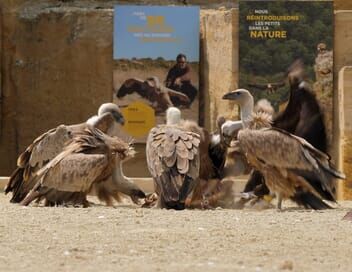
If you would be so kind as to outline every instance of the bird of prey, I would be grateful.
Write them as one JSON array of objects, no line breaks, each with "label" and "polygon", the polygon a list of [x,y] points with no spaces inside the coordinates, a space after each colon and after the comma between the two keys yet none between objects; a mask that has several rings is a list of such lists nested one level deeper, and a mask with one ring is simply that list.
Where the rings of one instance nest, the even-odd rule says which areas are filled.
[{"label": "bird of prey", "polygon": [[80,200],[84,206],[89,206],[85,196],[93,189],[93,185],[106,182],[110,179],[119,179],[119,175],[116,175],[117,170],[120,166],[120,162],[134,154],[134,152],[130,145],[116,137],[111,137],[97,129],[92,127],[88,127],[81,131],[76,133],[72,140],[68,143],[60,153],[37,172],[34,178],[35,184],[28,194],[20,203],[22,205],[29,205],[33,200],[47,197],[51,199],[57,198],[57,192],[62,192],[80,195]]},{"label": "bird of prey", "polygon": [[278,89],[284,86],[285,86],[286,83],[283,81],[281,82],[269,82],[264,84],[254,83],[247,83],[248,87],[255,88],[259,90],[267,91],[268,93],[272,93],[276,91]]},{"label": "bird of prey", "polygon": [[187,95],[177,91],[175,91],[160,84],[158,77],[149,77],[145,81],[135,78],[131,78],[126,80],[116,92],[116,97],[121,99],[127,95],[135,92],[142,97],[148,100],[157,113],[164,112],[169,107],[176,106],[180,106],[173,104],[171,99],[172,97],[176,98],[183,103],[189,103],[190,101]]},{"label": "bird of prey", "polygon": [[[248,114],[253,104],[253,98],[249,92],[242,89],[230,93],[225,97],[230,98],[240,105],[242,111],[246,112],[249,118],[243,121],[243,125],[244,129],[239,131],[237,137],[240,148],[247,159],[252,166],[264,176],[260,181],[265,183],[271,191],[277,193],[279,198],[279,203],[281,203],[280,199],[289,197],[299,205],[316,209],[326,208],[330,207],[321,199],[335,201],[334,192],[334,177],[343,178],[343,175],[332,169],[329,156],[315,148],[302,138],[298,137],[279,129],[262,129],[270,126],[270,122],[263,122],[264,118],[257,118]],[[261,113],[259,117],[264,114],[268,113]]]},{"label": "bird of prey", "polygon": [[[5,194],[12,192],[12,197],[10,201],[14,203],[18,203],[22,201],[35,184],[35,177],[38,170],[44,166],[61,152],[64,148],[68,141],[72,139],[76,134],[80,133],[90,126],[100,129],[103,133],[110,133],[115,124],[124,124],[124,118],[118,106],[112,103],[105,103],[100,106],[97,116],[93,116],[84,123],[66,126],[67,125],[61,125],[44,133],[33,141],[18,158],[17,163],[17,167],[11,176],[5,190]],[[142,194],[138,187],[130,182],[121,182],[118,184],[111,184],[107,183],[95,185],[95,191],[99,198],[107,203],[111,203],[111,198],[118,198],[116,192],[120,191],[129,195],[134,199],[138,195]],[[62,204],[70,202],[77,203],[82,199],[81,195],[76,193],[70,194],[63,192],[57,192],[52,199],[47,195],[45,199],[45,205],[51,205]]]},{"label": "bird of prey", "polygon": [[[306,140],[316,148],[323,152],[327,153],[327,141],[326,130],[324,120],[324,115],[314,94],[307,85],[304,80],[304,68],[301,60],[297,60],[289,67],[288,77],[290,85],[290,96],[288,104],[284,111],[280,113],[274,118],[272,126],[278,128],[282,129],[288,132],[301,137]],[[245,187],[244,192],[251,192],[255,191],[255,196],[262,197],[269,192],[265,185],[264,179],[259,172],[253,171]],[[310,207],[308,198],[305,194],[301,196],[297,195],[297,201],[305,204],[306,207]],[[319,208],[325,208],[323,206]]]},{"label": "bird of prey", "polygon": [[301,203],[297,200],[297,196],[304,196],[309,197],[309,202],[308,206],[312,208],[318,208],[322,207],[329,208],[331,207],[322,200],[335,201],[333,179],[337,178],[344,179],[344,175],[333,168],[330,162],[330,157],[324,153],[315,148],[304,139],[279,129],[275,128],[263,128],[258,130],[254,129],[244,129],[239,131],[236,143],[245,155],[251,165],[263,174],[266,184],[271,192],[275,193],[278,198],[278,209],[281,209],[281,200],[289,198],[304,206],[307,206],[305,202]]},{"label": "bird of prey", "polygon": [[181,116],[180,110],[174,107],[170,107],[166,113],[166,117],[167,121],[166,125],[160,125],[151,129],[147,139],[146,148],[146,153],[148,168],[153,178],[154,182],[155,190],[158,195],[158,207],[172,209],[180,210],[185,208],[185,203],[186,199],[192,192],[197,182],[199,176],[200,160],[200,154],[199,150],[200,140],[200,135],[184,129],[180,126]]}]

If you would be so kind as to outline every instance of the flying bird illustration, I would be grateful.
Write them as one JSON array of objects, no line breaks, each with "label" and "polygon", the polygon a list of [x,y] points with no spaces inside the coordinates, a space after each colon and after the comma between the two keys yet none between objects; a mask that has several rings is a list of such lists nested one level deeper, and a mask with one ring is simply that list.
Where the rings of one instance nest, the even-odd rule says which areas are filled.
[{"label": "flying bird illustration", "polygon": [[[78,132],[60,153],[37,172],[34,178],[35,184],[28,194],[20,203],[22,205],[29,205],[33,200],[47,197],[50,199],[55,199],[62,192],[69,194],[74,193],[80,195],[83,206],[89,206],[86,196],[92,189],[95,184],[107,182],[110,178],[115,180],[120,178],[119,172],[120,162],[134,154],[132,147],[128,144],[116,137],[111,137],[97,129],[92,127],[87,127],[82,131]],[[141,197],[145,195],[138,191]],[[56,199],[59,203],[62,199]],[[120,182],[116,181],[117,185]]]},{"label": "flying bird illustration", "polygon": [[264,84],[254,83],[247,83],[248,87],[255,88],[259,90],[267,91],[268,93],[272,93],[276,91],[278,89],[286,85],[287,84],[283,81],[281,82],[269,82]]},{"label": "flying bird illustration", "polygon": [[157,77],[150,77],[144,81],[137,78],[131,78],[126,80],[116,92],[116,97],[120,99],[124,98],[128,94],[136,93],[142,97],[148,100],[157,113],[164,112],[169,107],[176,106],[180,105],[173,105],[171,98],[175,97],[184,104],[190,103],[188,96],[180,92],[173,90],[162,85]]},{"label": "flying bird illustration", "polygon": [[199,150],[200,140],[200,135],[184,129],[180,126],[181,116],[180,110],[174,107],[167,109],[166,116],[167,121],[166,125],[160,125],[151,129],[147,139],[146,148],[146,153],[148,168],[153,178],[154,182],[155,190],[158,196],[158,207],[172,209],[180,210],[185,208],[186,199],[192,192],[197,182],[199,176],[200,160],[200,154]]}]

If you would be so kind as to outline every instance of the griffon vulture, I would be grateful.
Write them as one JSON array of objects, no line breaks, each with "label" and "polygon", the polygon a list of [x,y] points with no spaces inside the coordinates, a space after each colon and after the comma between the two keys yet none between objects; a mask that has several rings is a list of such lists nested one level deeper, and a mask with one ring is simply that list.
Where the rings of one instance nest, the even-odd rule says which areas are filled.
[{"label": "griffon vulture", "polygon": [[[289,69],[290,96],[288,104],[284,111],[280,113],[274,118],[272,126],[282,129],[288,132],[301,137],[306,140],[316,148],[323,152],[327,152],[327,141],[326,130],[324,122],[324,116],[319,104],[314,94],[303,80],[303,63],[300,61],[296,61]],[[263,182],[263,178],[259,172],[253,172],[248,181],[243,192],[249,192],[256,191],[256,194],[259,198],[268,193],[268,190]],[[303,196],[301,202],[306,202],[307,200],[306,196]]]},{"label": "griffon vulture", "polygon": [[180,126],[181,116],[180,110],[174,107],[170,107],[166,113],[166,117],[167,121],[166,125],[160,125],[151,129],[147,139],[146,149],[146,153],[148,168],[154,180],[155,190],[158,195],[158,207],[172,209],[180,210],[185,208],[186,198],[190,195],[196,184],[199,176],[200,160],[200,154],[199,150],[200,140],[200,135],[184,129]]},{"label": "griffon vulture", "polygon": [[[330,207],[320,199],[335,201],[333,193],[334,189],[333,177],[343,178],[343,175],[333,170],[330,165],[330,158],[324,153],[316,149],[302,138],[293,135],[287,132],[275,128],[262,130],[263,127],[269,126],[270,122],[258,123],[259,120],[263,120],[266,118],[256,118],[251,115],[244,123],[244,130],[239,131],[237,137],[239,142],[239,146],[249,162],[255,169],[263,174],[265,183],[271,191],[277,193],[279,197],[279,205],[281,205],[281,197],[290,198],[298,204],[306,207],[318,209]],[[241,89],[230,93],[226,96],[240,105],[242,113],[242,108],[247,106],[249,101],[253,101],[251,94],[247,91]],[[258,151],[257,156],[254,152]],[[248,139],[245,137],[253,137]]]},{"label": "griffon vulture", "polygon": [[[88,127],[81,131],[76,133],[71,141],[66,145],[61,153],[60,153],[37,172],[34,178],[36,184],[19,204],[28,205],[35,199],[46,198],[60,202],[57,192],[62,192],[68,194],[75,194],[80,196],[80,202],[85,206],[89,205],[85,196],[91,191],[95,184],[108,182],[109,179],[113,179],[115,184],[119,184],[120,172],[120,162],[125,159],[133,155],[134,152],[130,145],[116,137],[111,137],[103,133],[98,129],[92,127]],[[135,193],[140,194],[139,190]],[[144,197],[143,193],[140,197]]]},{"label": "griffon vulture", "polygon": [[[18,203],[22,201],[35,184],[34,178],[37,171],[45,165],[63,150],[67,142],[73,138],[77,133],[81,133],[85,129],[90,126],[95,127],[108,134],[115,123],[124,124],[124,119],[118,107],[112,103],[106,103],[101,105],[98,111],[98,116],[93,116],[84,123],[68,126],[62,125],[48,131],[37,138],[27,148],[18,158],[17,163],[17,169],[13,172],[5,189],[5,194],[12,192],[11,202]],[[131,196],[135,202],[135,197],[142,194],[138,187],[127,180],[118,184],[104,183],[104,185],[99,184],[95,185],[95,191],[100,200],[104,200],[107,204],[111,204],[112,198],[118,199],[117,190]],[[79,203],[81,195],[75,193],[71,194],[63,192],[57,192],[50,200],[50,196],[45,198],[47,205],[63,204],[68,202]],[[140,193],[136,193],[139,189]]]},{"label": "griffon vulture", "polygon": [[152,77],[145,80],[145,81],[135,78],[131,78],[126,80],[121,86],[116,93],[116,97],[120,99],[127,95],[135,92],[144,98],[150,101],[153,107],[158,113],[163,112],[169,107],[178,106],[173,104],[170,97],[177,97],[181,101],[187,104],[190,102],[189,98],[184,94],[161,85],[157,77]]},{"label": "griffon vulture", "polygon": [[[293,135],[280,129],[274,128],[264,128],[259,130],[249,129],[244,129],[239,131],[237,139],[237,144],[244,154],[252,166],[263,174],[266,184],[271,191],[277,195],[278,199],[278,209],[281,209],[281,200],[289,198],[302,206],[313,208],[331,208],[323,200],[335,201],[334,190],[334,178],[344,179],[345,176],[332,168],[329,156],[315,148],[302,138]],[[307,202],[300,202],[305,197],[309,197]]]}]

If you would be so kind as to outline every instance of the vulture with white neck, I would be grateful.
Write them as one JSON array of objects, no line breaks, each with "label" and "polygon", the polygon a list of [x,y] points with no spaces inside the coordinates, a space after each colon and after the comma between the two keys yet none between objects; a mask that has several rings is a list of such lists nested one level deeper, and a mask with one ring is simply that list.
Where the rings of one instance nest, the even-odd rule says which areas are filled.
[{"label": "vulture with white neck", "polygon": [[[18,203],[22,201],[30,191],[36,183],[35,178],[37,171],[44,166],[59,154],[74,136],[83,132],[86,128],[91,127],[97,128],[106,133],[110,133],[115,125],[124,125],[124,118],[118,106],[112,103],[103,103],[98,110],[98,115],[90,118],[84,123],[72,125],[61,125],[44,133],[33,141],[18,158],[17,163],[17,167],[11,176],[9,181],[5,189],[5,194],[12,192],[12,197],[10,201],[14,203]],[[110,205],[113,199],[119,200],[119,196],[117,192],[121,192],[130,196],[135,202],[138,197],[145,195],[137,186],[127,179],[120,179],[120,183],[114,183],[95,184],[94,190],[100,200],[104,201]],[[44,198],[46,205],[57,205],[69,203],[79,204],[83,197],[78,193],[57,192],[54,194],[48,195]]]},{"label": "vulture with white neck", "polygon": [[166,117],[167,121],[166,125],[160,125],[151,129],[147,139],[146,148],[146,153],[148,168],[153,178],[155,190],[158,196],[158,207],[163,208],[180,210],[184,209],[186,200],[190,195],[196,185],[199,176],[200,162],[200,153],[199,149],[200,143],[200,135],[191,131],[184,129],[181,124],[181,114],[180,110],[174,107],[167,108]]},{"label": "vulture with white neck", "polygon": [[331,208],[323,200],[335,201],[334,190],[334,178],[344,178],[344,175],[335,170],[331,165],[329,156],[315,148],[304,139],[293,135],[283,130],[276,128],[271,128],[269,123],[258,124],[258,120],[263,120],[263,118],[257,118],[252,114],[248,119],[243,113],[248,113],[253,100],[252,95],[247,91],[241,89],[232,92],[226,96],[240,105],[241,109],[241,117],[246,117],[242,120],[244,128],[238,131],[236,145],[246,157],[250,165],[262,174],[266,184],[270,191],[278,196],[278,208],[281,209],[281,201],[288,198],[305,207],[316,209]]},{"label": "vulture with white neck", "polygon": [[95,184],[103,184],[111,180],[118,185],[120,177],[120,162],[135,154],[129,144],[116,137],[111,137],[97,129],[92,127],[88,127],[81,131],[76,133],[71,141],[66,145],[61,153],[60,153],[37,172],[34,178],[35,184],[26,196],[20,203],[22,205],[28,205],[36,199],[47,198],[53,201],[60,202],[64,200],[59,197],[66,196],[75,195],[84,207],[89,205],[86,197],[92,190]]},{"label": "vulture with white neck", "polygon": [[[315,95],[307,85],[303,79],[304,77],[304,69],[302,60],[297,60],[288,68],[288,78],[290,85],[290,95],[288,104],[284,111],[280,113],[274,118],[272,126],[276,127],[303,138],[316,148],[323,152],[327,153],[327,138],[323,112]],[[263,177],[258,171],[254,171],[251,175],[245,187],[244,192],[254,192],[257,197],[261,197],[270,192],[263,181]],[[310,206],[307,202],[307,197],[298,195],[296,201],[310,208]],[[315,206],[314,208],[316,209],[325,208]]]}]

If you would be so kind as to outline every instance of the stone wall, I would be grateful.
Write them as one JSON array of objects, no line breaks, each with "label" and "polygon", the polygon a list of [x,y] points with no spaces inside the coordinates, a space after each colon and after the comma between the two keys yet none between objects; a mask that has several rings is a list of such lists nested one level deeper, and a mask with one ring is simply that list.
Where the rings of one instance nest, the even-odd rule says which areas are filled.
[{"label": "stone wall", "polygon": [[[78,1],[63,3],[55,1],[26,1],[21,5],[15,1],[1,2],[2,56],[2,99],[0,153],[0,175],[9,175],[15,166],[17,157],[34,138],[49,129],[63,123],[70,124],[84,121],[93,114],[101,103],[112,100],[112,43],[113,11],[111,2],[99,1]],[[226,102],[220,101],[219,97],[235,85],[237,74],[235,38],[236,34],[237,10],[221,8],[220,10],[201,10],[202,48],[202,55],[204,62],[204,72],[201,76],[205,92],[205,125],[212,130],[217,113],[225,113],[229,108]]]},{"label": "stone wall", "polygon": [[339,105],[340,110],[338,118],[339,118],[338,129],[339,136],[340,142],[339,141],[340,161],[341,169],[343,170],[346,176],[346,180],[342,181],[339,192],[341,197],[345,199],[352,199],[352,132],[352,118],[351,120],[352,112],[352,66],[345,66],[340,70],[339,77],[338,85]]},{"label": "stone wall", "polygon": [[[100,103],[112,100],[112,49],[113,5],[117,3],[131,3],[131,1],[65,1],[43,0],[30,1],[22,0],[1,0],[0,5],[0,50],[1,80],[0,89],[2,93],[0,122],[0,175],[9,175],[15,166],[17,156],[36,136],[61,123],[68,124],[82,122],[95,112]],[[201,86],[204,92],[201,123],[211,130],[215,129],[215,121],[218,114],[222,114],[228,117],[236,114],[230,103],[221,100],[221,96],[229,90],[237,87],[238,71],[238,12],[236,1],[198,1],[188,1],[188,3],[201,5]],[[334,76],[337,83],[338,72],[343,66],[352,65],[352,47],[345,45],[352,44],[352,11],[337,11],[335,15]],[[335,92],[334,103],[334,122],[337,133],[334,137],[334,146],[339,146],[339,117],[338,92]],[[334,6],[340,9],[352,9],[352,2],[335,0]],[[182,1],[133,1],[133,3],[172,4],[181,4]],[[338,148],[335,148],[334,158],[339,158]],[[344,153],[348,157],[352,150]]]}]

